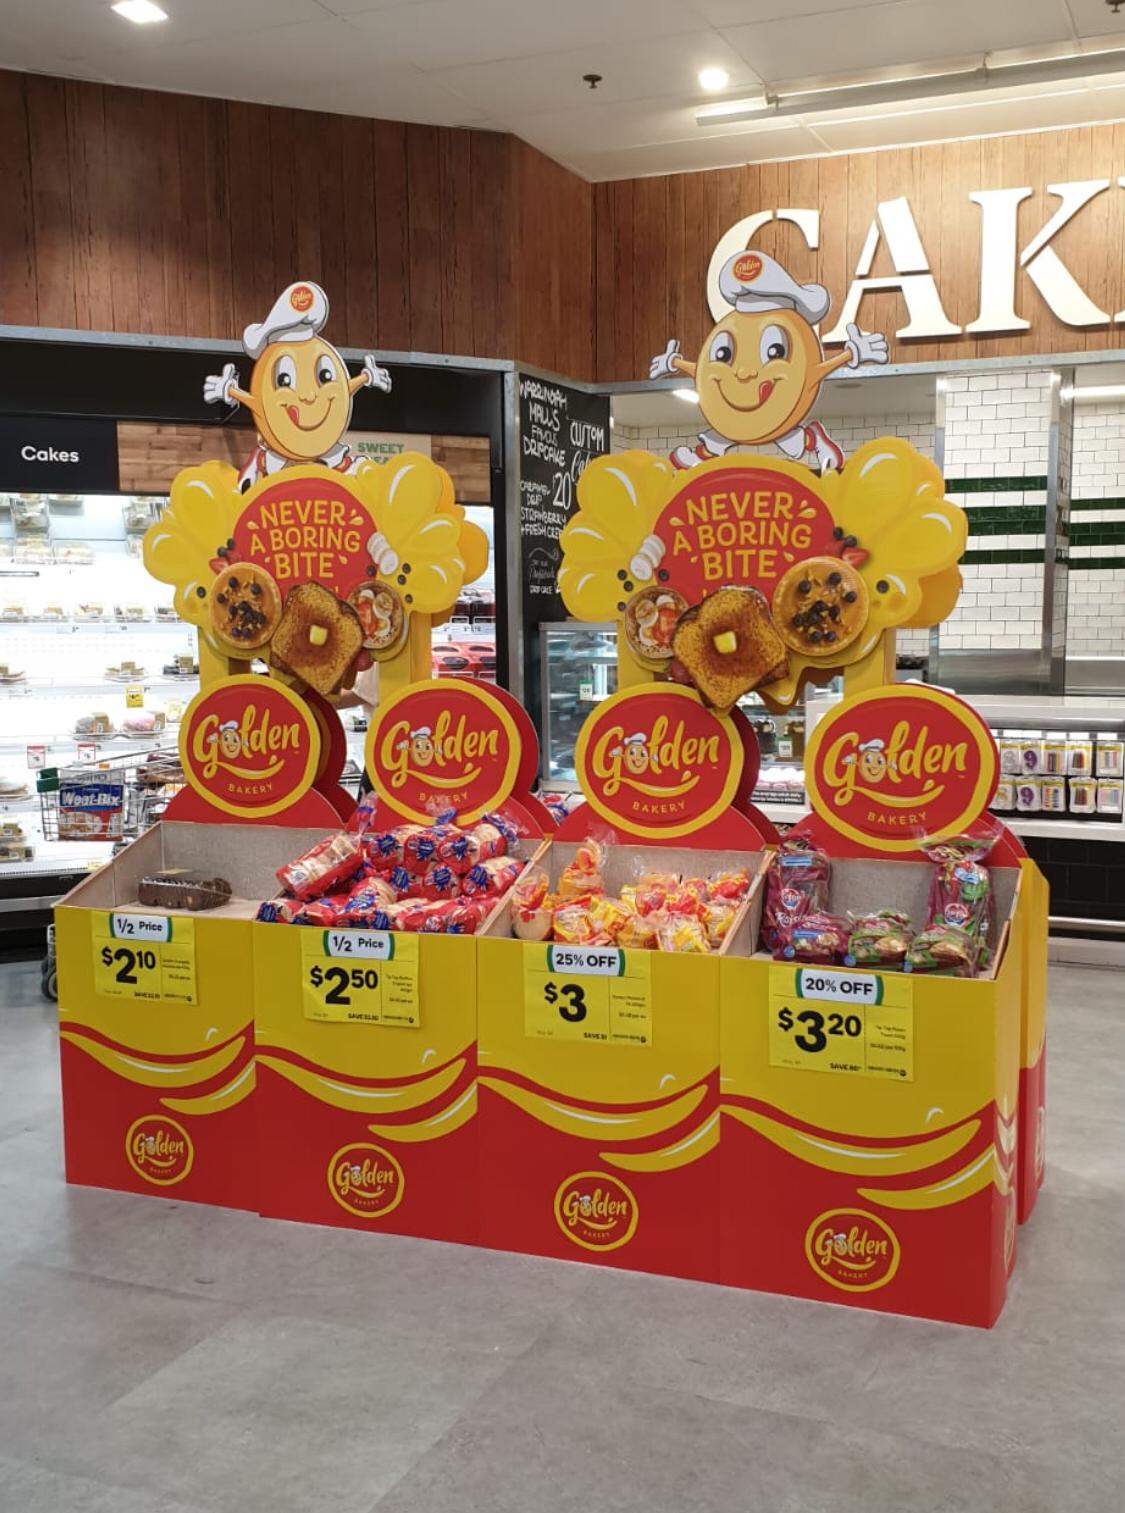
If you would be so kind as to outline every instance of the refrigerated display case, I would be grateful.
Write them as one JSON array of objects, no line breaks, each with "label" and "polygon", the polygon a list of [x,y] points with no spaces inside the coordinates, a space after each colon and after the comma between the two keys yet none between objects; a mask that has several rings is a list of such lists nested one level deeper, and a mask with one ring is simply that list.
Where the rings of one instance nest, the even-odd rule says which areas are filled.
[{"label": "refrigerated display case", "polygon": [[561,622],[540,625],[541,706],[542,714],[540,775],[543,783],[562,788],[577,787],[574,754],[578,733],[593,706],[617,690],[616,625]]},{"label": "refrigerated display case", "polygon": [[199,688],[196,633],[174,616],[171,591],[148,576],[141,560],[142,537],[165,503],[157,496],[9,494],[0,495],[0,900],[20,910],[37,890],[22,885],[30,877],[68,877],[110,857],[114,842],[60,839],[39,791],[53,772],[111,762],[116,768],[141,766],[157,747],[175,746],[178,717]]}]

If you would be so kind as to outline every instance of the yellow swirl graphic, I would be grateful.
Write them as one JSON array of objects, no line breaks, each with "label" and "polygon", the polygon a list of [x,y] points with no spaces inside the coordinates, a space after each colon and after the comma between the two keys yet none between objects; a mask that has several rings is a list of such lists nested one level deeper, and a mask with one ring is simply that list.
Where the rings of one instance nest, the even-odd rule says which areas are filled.
[{"label": "yellow swirl graphic", "polygon": [[897,1147],[879,1147],[857,1146],[808,1134],[753,1111],[737,1106],[723,1105],[723,1112],[749,1127],[789,1154],[806,1163],[837,1173],[867,1177],[896,1175],[924,1170],[948,1160],[970,1142],[980,1128],[980,1120],[974,1120],[925,1141]]},{"label": "yellow swirl graphic", "polygon": [[465,1059],[460,1059],[423,1080],[391,1087],[372,1088],[341,1081],[308,1070],[283,1059],[259,1052],[257,1060],[310,1096],[341,1110],[371,1115],[402,1112],[422,1106],[443,1094],[457,1081],[465,1066]]},{"label": "yellow swirl graphic", "polygon": [[654,1151],[636,1153],[603,1151],[599,1153],[601,1161],[629,1171],[651,1173],[670,1171],[689,1165],[719,1147],[719,1111],[715,1110],[711,1115],[687,1135],[673,1144]]},{"label": "yellow swirl graphic", "polygon": [[619,1112],[578,1108],[507,1082],[484,1076],[480,1078],[481,1084],[512,1103],[538,1122],[572,1137],[589,1140],[639,1140],[665,1133],[693,1113],[707,1094],[702,1085],[656,1108],[637,1111]]},{"label": "yellow swirl graphic", "polygon": [[411,1124],[391,1125],[369,1124],[368,1129],[379,1138],[390,1141],[412,1143],[421,1143],[446,1136],[461,1128],[476,1116],[477,1108],[477,1090],[475,1084],[471,1084],[458,1099],[439,1112],[421,1121]]},{"label": "yellow swirl graphic", "polygon": [[180,1088],[202,1083],[224,1071],[237,1059],[245,1044],[245,1038],[241,1036],[207,1056],[185,1062],[150,1062],[68,1030],[61,1030],[61,1038],[74,1045],[115,1075],[135,1083],[154,1088]]},{"label": "yellow swirl graphic", "polygon": [[160,1101],[166,1107],[180,1113],[202,1116],[224,1112],[236,1106],[252,1093],[256,1085],[256,1066],[252,1060],[229,1082],[215,1092],[197,1097],[184,1098],[164,1097]]},{"label": "yellow swirl graphic", "polygon": [[1009,1191],[1010,1179],[997,1162],[995,1147],[990,1145],[985,1152],[948,1179],[919,1188],[899,1191],[867,1188],[858,1189],[861,1196],[883,1206],[902,1210],[919,1211],[940,1208],[966,1200],[993,1183],[1003,1196]]}]

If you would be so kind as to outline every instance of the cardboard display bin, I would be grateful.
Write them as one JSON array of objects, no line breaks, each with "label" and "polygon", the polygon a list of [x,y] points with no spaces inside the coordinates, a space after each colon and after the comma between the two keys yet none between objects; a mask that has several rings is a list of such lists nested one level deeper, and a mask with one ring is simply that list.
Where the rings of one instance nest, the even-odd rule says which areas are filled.
[{"label": "cardboard display bin", "polygon": [[[70,893],[56,911],[63,1109],[67,1180],[74,1183],[256,1210],[257,1183],[251,922],[259,899],[272,891],[272,870],[291,854],[293,832],[268,826],[201,825],[164,822],[148,831]],[[145,874],[172,867],[192,868],[228,880],[234,891],[229,904],[196,914],[138,905],[138,885]]]},{"label": "cardboard display bin", "polygon": [[[647,869],[701,876],[735,868],[749,868],[755,883],[719,955],[602,950],[594,966],[615,975],[576,975],[547,955],[549,947],[513,940],[507,904],[493,917],[478,943],[478,982],[481,1160],[486,1179],[481,1215],[480,1243],[501,1249],[706,1280],[718,1278],[719,1153],[718,1148],[719,974],[722,957],[751,950],[760,916],[762,854],[638,846],[611,848],[604,874],[609,894]],[[544,857],[553,887],[577,846],[554,841]],[[575,959],[572,948],[552,947],[562,963]]]},{"label": "cardboard display bin", "polygon": [[[259,1081],[257,1099],[260,1152],[260,1205],[263,1215],[340,1227],[377,1230],[466,1243],[478,1240],[479,1172],[477,1108],[477,937],[322,930],[276,924],[255,924],[252,929]],[[366,986],[375,976],[380,999],[370,1013]],[[526,840],[516,850],[525,860],[540,844]],[[389,943],[394,955],[389,962],[379,954]],[[295,835],[292,855],[302,849]]]},{"label": "cardboard display bin", "polygon": [[[1022,979],[1029,906],[1023,870],[992,868],[995,914],[989,975],[968,979],[775,963],[764,955],[720,962],[722,1216],[719,1280],[731,1285],[967,1324],[991,1325],[1000,1313],[1015,1255],[1017,1166],[1016,1157]],[[891,906],[908,911],[917,929],[924,920],[933,867],[924,861],[834,860],[829,908],[836,914]]]},{"label": "cardboard display bin", "polygon": [[1049,886],[1037,867],[1029,861],[1022,868],[1026,918],[1021,1013],[1018,1166],[1018,1219],[1021,1224],[1029,1219],[1045,1175],[1046,1104],[1046,1026],[1049,919]]}]

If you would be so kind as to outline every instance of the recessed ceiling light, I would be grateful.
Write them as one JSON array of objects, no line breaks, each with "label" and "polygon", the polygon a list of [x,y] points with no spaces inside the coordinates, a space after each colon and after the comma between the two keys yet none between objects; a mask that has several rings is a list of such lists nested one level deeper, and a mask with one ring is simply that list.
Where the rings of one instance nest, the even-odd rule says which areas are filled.
[{"label": "recessed ceiling light", "polygon": [[694,388],[680,387],[671,391],[674,396],[686,402],[693,403],[698,403],[698,396],[697,392]]},{"label": "recessed ceiling light", "polygon": [[110,8],[123,18],[140,25],[168,20],[167,12],[152,0],[117,0]]},{"label": "recessed ceiling light", "polygon": [[719,92],[729,84],[729,73],[721,67],[715,66],[709,66],[700,70],[698,74],[698,82],[705,91],[712,92]]}]

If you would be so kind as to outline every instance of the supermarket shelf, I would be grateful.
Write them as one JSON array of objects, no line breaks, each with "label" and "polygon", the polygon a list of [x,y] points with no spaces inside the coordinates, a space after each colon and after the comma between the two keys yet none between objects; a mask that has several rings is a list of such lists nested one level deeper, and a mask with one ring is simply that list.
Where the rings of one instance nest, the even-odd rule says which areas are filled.
[{"label": "supermarket shelf", "polygon": [[99,621],[59,620],[42,620],[30,619],[20,620],[0,619],[0,629],[14,630],[27,634],[50,634],[66,637],[74,634],[89,635],[115,635],[125,632],[166,635],[172,633],[182,635],[194,635],[195,627],[177,619],[169,620],[125,621],[110,619]]},{"label": "supermarket shelf", "polygon": [[0,684],[0,688],[8,691],[10,697],[18,697],[26,699],[83,696],[94,692],[109,697],[117,690],[123,695],[127,687],[137,683],[147,690],[158,688],[194,689],[198,682],[198,675],[175,677],[168,675],[156,676],[142,673],[136,678],[128,681],[102,678],[92,678],[70,683],[45,683],[28,679],[18,682]]},{"label": "supermarket shelf", "polygon": [[1031,817],[1003,816],[1004,821],[1013,832],[1023,837],[1080,839],[1119,842],[1125,840],[1125,825],[1119,820],[1114,821],[1046,819],[1038,819]]},{"label": "supermarket shelf", "polygon": [[1051,729],[1088,731],[1114,729],[1125,722],[1125,699],[1068,695],[1064,696],[1033,698],[1014,696],[967,697],[974,709],[995,729]]},{"label": "supermarket shelf", "polygon": [[768,819],[775,824],[794,824],[804,818],[811,812],[808,806],[796,803],[783,803],[759,802],[755,801],[755,807]]}]

